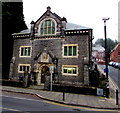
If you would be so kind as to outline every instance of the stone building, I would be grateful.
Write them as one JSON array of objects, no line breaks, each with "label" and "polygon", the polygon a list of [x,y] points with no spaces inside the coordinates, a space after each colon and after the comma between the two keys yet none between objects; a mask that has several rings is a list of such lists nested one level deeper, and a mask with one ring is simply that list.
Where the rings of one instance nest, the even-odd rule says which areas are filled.
[{"label": "stone building", "polygon": [[55,13],[51,12],[51,8],[47,6],[47,10],[36,22],[32,21],[31,24],[31,29],[24,30],[18,33],[11,34],[14,40],[13,53],[13,57],[11,61],[10,72],[9,78],[12,79],[18,80],[23,76],[26,71],[30,74],[34,74],[38,85],[42,83],[43,84],[44,84],[47,76],[50,76],[51,68],[54,67],[53,74],[53,79],[59,83],[72,83],[76,84],[89,85],[89,78],[91,62],[90,62],[92,51],[92,29],[79,25],[71,23],[68,23],[66,18],[64,17],[62,18]]}]

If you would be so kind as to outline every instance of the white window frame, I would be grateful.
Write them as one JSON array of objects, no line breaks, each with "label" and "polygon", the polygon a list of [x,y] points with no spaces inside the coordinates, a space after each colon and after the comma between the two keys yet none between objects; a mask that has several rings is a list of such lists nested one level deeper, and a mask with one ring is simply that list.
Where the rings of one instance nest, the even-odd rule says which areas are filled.
[{"label": "white window frame", "polygon": [[[57,24],[56,21],[52,18],[47,18],[43,20],[42,20],[39,26],[38,32],[40,35],[41,36],[45,36],[56,35],[56,31],[57,27],[56,28]],[[55,33],[53,34],[41,34],[41,27],[43,22],[48,21],[46,20],[50,20],[54,22],[55,26]]]},{"label": "white window frame", "polygon": [[[62,49],[62,57],[65,58],[78,58],[78,44],[63,44]],[[76,46],[76,56],[73,56],[73,50],[72,51],[72,55],[70,56],[68,55],[69,51],[69,50],[68,48],[67,51],[67,56],[64,56],[64,48],[66,45],[69,49],[70,46],[73,48],[73,46]]]},{"label": "white window frame", "polygon": [[[30,64],[19,64],[18,67],[18,73],[22,73],[26,72],[22,70],[21,72],[20,67],[21,66],[27,66],[25,67],[29,66],[29,70],[28,73],[30,73],[31,68]],[[23,70],[23,67],[22,68]],[[27,72],[27,69],[26,70]]]},{"label": "white window frame", "polygon": [[[78,76],[78,65],[62,65],[62,75],[74,76]],[[73,73],[73,71],[72,69],[72,73],[67,73],[69,72],[65,73],[64,72],[64,68],[69,68],[67,69],[72,68],[76,68],[76,74]]]},{"label": "white window frame", "polygon": [[[32,47],[30,46],[20,46],[19,57],[31,57],[32,49]],[[30,56],[26,55],[27,56],[21,56],[22,48],[30,48]],[[28,51],[27,49],[27,53],[28,55]]]}]

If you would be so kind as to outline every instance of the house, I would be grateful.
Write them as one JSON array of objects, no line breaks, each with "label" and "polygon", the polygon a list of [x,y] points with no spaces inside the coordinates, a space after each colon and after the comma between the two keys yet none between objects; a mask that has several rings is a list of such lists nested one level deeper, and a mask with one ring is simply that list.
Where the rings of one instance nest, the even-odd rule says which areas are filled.
[{"label": "house", "polygon": [[115,62],[120,62],[120,41],[114,48],[111,52],[110,55],[110,61]]},{"label": "house", "polygon": [[101,63],[104,64],[105,62],[105,48],[98,44],[99,45],[97,45],[94,47],[92,47],[92,57],[96,59],[96,60],[100,65]]},{"label": "house", "polygon": [[30,74],[28,75],[34,75],[34,79],[35,79],[38,85],[43,84],[46,82],[46,77],[51,75],[49,74],[53,72],[53,79],[59,83],[66,83],[70,84],[71,83],[85,85],[89,85],[89,77],[90,71],[91,61],[90,61],[92,53],[92,29],[90,28],[75,24],[67,22],[67,19],[64,17],[62,18],[55,13],[52,12],[50,6],[49,8],[48,6],[46,11],[36,22],[32,21],[31,24],[31,29],[24,30],[18,33],[11,34],[14,40],[13,52],[13,56],[11,61],[10,72],[9,78],[12,80],[18,80],[22,77],[23,77],[26,71]]}]

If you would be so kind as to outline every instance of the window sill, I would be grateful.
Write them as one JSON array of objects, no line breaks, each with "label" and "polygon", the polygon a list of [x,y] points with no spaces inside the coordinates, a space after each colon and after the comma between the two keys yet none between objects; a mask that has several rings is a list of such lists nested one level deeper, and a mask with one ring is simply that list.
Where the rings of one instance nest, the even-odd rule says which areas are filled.
[{"label": "window sill", "polygon": [[78,58],[78,56],[63,56],[63,58]]},{"label": "window sill", "polygon": [[62,75],[67,76],[78,76],[78,74],[70,74],[62,73]]},{"label": "window sill", "polygon": [[31,58],[31,56],[18,56],[21,58]]}]

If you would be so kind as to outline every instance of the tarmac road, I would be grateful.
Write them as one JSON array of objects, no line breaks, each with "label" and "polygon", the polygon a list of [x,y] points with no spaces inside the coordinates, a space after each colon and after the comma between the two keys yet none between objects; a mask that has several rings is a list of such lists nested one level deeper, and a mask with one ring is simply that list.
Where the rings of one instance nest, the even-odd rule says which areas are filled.
[{"label": "tarmac road", "polygon": [[55,105],[56,104],[51,104],[51,103],[40,99],[37,97],[30,95],[25,95],[24,97],[24,94],[18,94],[9,92],[5,93],[7,92],[3,92],[2,101],[3,107],[2,105],[3,111],[9,110],[18,111],[29,111],[27,112],[32,111],[77,111],[75,110],[81,111],[80,109],[76,109],[68,107]]},{"label": "tarmac road", "polygon": [[[97,112],[98,113],[98,111],[100,111],[103,113],[113,113],[112,111],[106,110],[94,109],[74,106],[63,105],[55,103],[49,101],[45,101],[40,99],[37,97],[33,95],[21,94],[20,93],[6,92],[3,91],[2,100],[2,109],[3,113],[6,111],[15,111],[21,113],[19,112],[24,113],[31,113],[33,111],[72,111],[70,112],[75,111],[79,111],[81,113],[81,111],[91,111],[91,113],[96,113],[93,111],[97,111]],[[119,113],[116,111],[114,111],[114,113]]]}]

